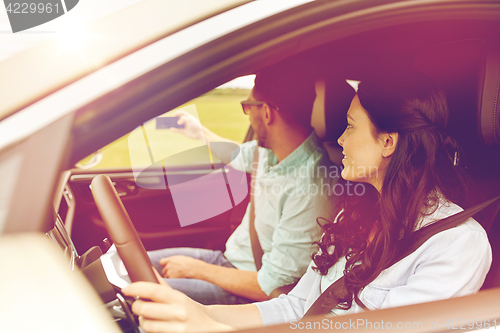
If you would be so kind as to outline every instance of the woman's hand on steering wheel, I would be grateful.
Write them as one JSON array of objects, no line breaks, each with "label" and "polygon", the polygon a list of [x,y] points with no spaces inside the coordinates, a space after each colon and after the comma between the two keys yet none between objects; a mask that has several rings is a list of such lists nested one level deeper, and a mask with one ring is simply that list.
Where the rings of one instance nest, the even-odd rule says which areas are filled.
[{"label": "woman's hand on steering wheel", "polygon": [[208,316],[205,306],[194,301],[181,292],[173,289],[155,272],[161,284],[146,282],[135,282],[122,289],[123,294],[131,297],[140,298],[132,304],[132,310],[139,318],[140,326],[149,333],[158,332],[217,332],[233,330],[232,328],[217,322]]}]

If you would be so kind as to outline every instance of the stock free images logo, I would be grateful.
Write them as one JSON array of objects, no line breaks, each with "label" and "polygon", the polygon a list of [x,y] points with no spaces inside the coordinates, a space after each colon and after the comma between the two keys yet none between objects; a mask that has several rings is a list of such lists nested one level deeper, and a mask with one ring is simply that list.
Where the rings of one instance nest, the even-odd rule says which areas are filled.
[{"label": "stock free images logo", "polygon": [[[248,193],[248,186],[246,172],[233,169],[226,170],[227,165],[221,162],[215,164],[210,156],[209,148],[206,142],[200,142],[194,143],[194,138],[189,145],[186,141],[178,140],[182,137],[168,137],[165,131],[177,124],[177,119],[173,121],[165,121],[169,118],[158,117],[151,121],[147,122],[132,131],[128,137],[129,156],[136,185],[141,188],[160,191],[166,191],[167,195],[162,198],[164,207],[170,207],[171,199],[181,227],[187,226],[201,222],[231,210],[245,199]],[[239,146],[229,142],[210,142],[210,150],[221,152],[231,152],[231,163],[240,153]],[[199,120],[195,105],[183,106],[183,110],[190,112]]]},{"label": "stock free images logo", "polygon": [[36,0],[32,1],[28,0],[23,0],[19,1],[15,0],[3,0],[13,33],[19,32],[45,23],[65,14],[76,6],[79,0]]}]

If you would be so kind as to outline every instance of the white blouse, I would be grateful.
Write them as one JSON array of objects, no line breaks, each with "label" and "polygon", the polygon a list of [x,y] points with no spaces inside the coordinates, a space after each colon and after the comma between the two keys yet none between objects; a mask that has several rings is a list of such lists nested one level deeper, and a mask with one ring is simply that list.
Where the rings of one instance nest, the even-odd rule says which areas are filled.
[{"label": "white blouse", "polygon": [[[361,301],[371,310],[434,301],[476,293],[482,285],[492,262],[491,248],[485,231],[479,223],[470,217],[465,223],[434,235],[414,252],[384,271],[373,281],[362,290],[359,296]],[[259,308],[264,326],[300,320],[324,290],[344,274],[345,258],[331,267],[327,275],[323,276],[312,270],[312,261],[304,276],[290,293],[271,300],[254,304]],[[447,201],[441,203],[437,210],[432,214],[423,218],[420,227],[462,211],[456,204]],[[331,313],[339,315],[364,311],[354,302],[349,310],[334,309]]]}]

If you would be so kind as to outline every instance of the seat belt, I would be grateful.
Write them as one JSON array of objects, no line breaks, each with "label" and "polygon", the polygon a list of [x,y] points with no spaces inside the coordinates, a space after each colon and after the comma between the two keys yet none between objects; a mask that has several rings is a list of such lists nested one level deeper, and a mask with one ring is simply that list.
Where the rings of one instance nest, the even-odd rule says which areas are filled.
[{"label": "seat belt", "polygon": [[250,187],[250,212],[249,227],[250,237],[252,249],[256,270],[259,271],[262,265],[262,260],[263,252],[255,227],[255,210],[254,189],[256,181],[256,176],[259,157],[258,148],[258,144],[254,151],[254,156],[252,165],[252,169]]},{"label": "seat belt", "polygon": [[[254,151],[254,156],[252,165],[252,169],[250,187],[250,211],[249,228],[250,238],[255,265],[258,272],[262,266],[262,258],[264,253],[259,240],[255,227],[255,208],[254,189],[256,182],[256,176],[259,157],[258,144]],[[287,294],[296,285],[298,281],[295,283],[279,287],[273,290],[270,294],[270,298],[274,298],[278,297],[281,293]]]},{"label": "seat belt", "polygon": [[[411,245],[385,268],[386,269],[403,259],[415,251],[430,238],[438,233],[455,227],[465,222],[466,220],[495,202],[500,203],[500,196],[498,196],[453,215],[426,226],[414,232]],[[342,276],[325,290],[307,311],[303,318],[321,314],[326,315],[340,303],[338,295],[343,288],[345,283],[345,277]]]}]

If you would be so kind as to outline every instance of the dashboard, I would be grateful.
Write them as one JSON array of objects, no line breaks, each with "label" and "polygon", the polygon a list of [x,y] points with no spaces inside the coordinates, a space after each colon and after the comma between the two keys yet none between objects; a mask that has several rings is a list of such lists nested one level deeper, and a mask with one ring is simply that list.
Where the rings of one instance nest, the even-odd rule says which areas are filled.
[{"label": "dashboard", "polygon": [[[124,333],[140,333],[144,331],[139,327],[137,317],[132,314],[131,305],[134,299],[128,299],[120,294],[120,287],[114,285],[109,282],[110,278],[108,277],[110,269],[114,271],[116,265],[116,272],[112,272],[111,276],[120,274],[119,263],[121,262],[114,249],[106,239],[103,243],[106,247],[110,249],[109,253],[103,254],[99,246],[93,246],[80,256],[65,226],[65,221],[61,218],[61,214],[67,218],[69,209],[68,198],[70,194],[69,190],[66,188],[60,202],[57,212],[54,212],[54,225],[52,229],[46,232],[46,236],[50,239],[57,249],[61,251],[66,259],[71,270],[74,271],[80,270],[90,283],[103,302],[103,311],[108,311],[115,322]],[[109,264],[114,259],[114,266]],[[103,268],[107,265],[107,269]]]}]

